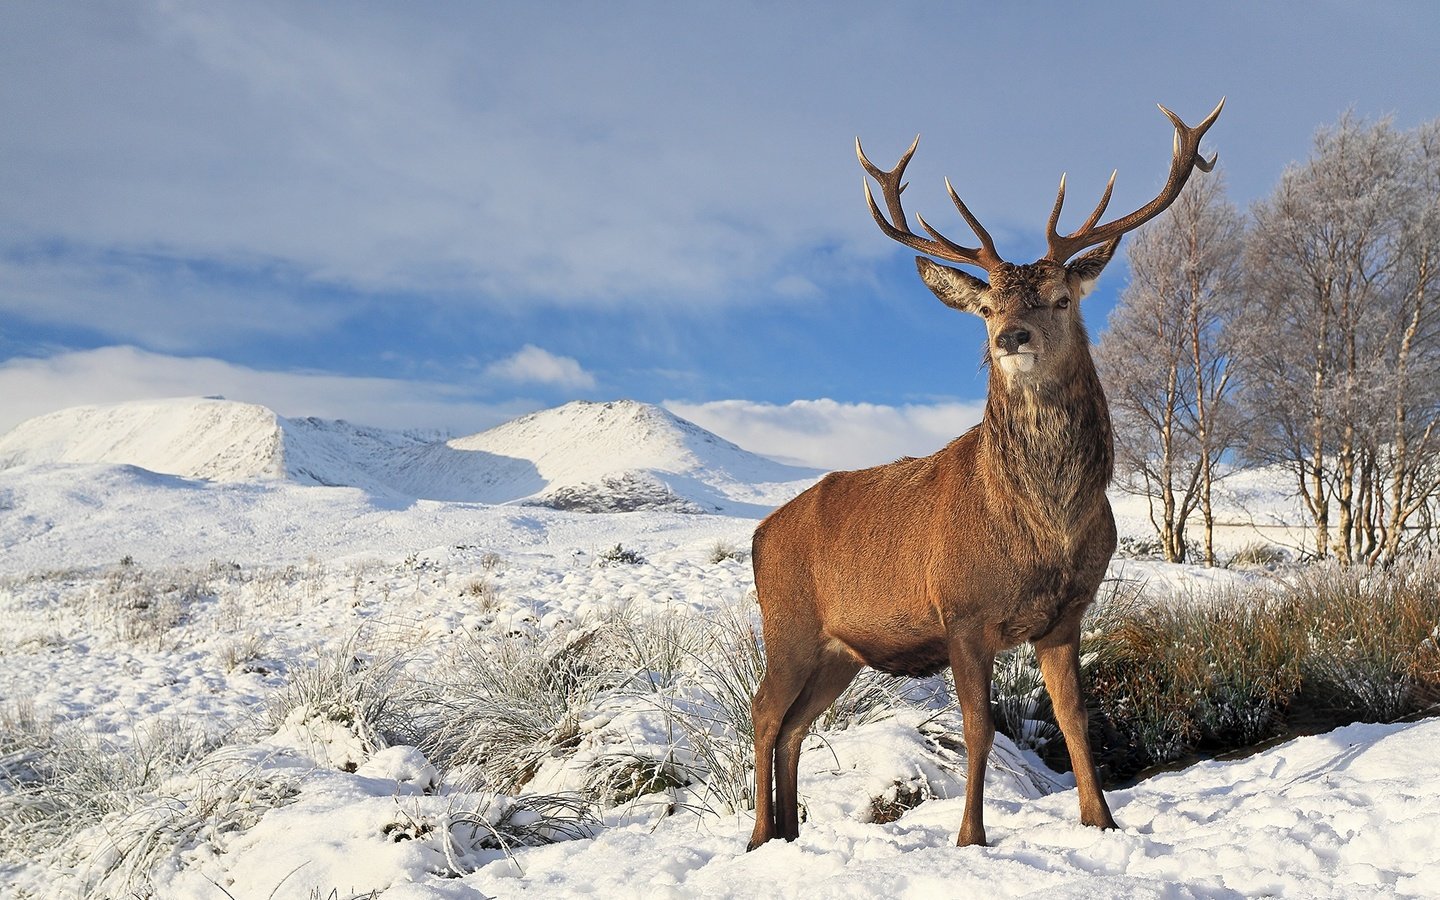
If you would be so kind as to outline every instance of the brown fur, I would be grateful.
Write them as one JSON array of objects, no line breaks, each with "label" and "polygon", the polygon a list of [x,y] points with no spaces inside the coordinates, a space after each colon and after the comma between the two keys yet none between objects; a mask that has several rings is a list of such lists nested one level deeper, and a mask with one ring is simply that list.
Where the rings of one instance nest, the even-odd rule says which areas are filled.
[{"label": "brown fur", "polygon": [[[995,654],[1026,641],[1033,643],[1076,771],[1082,823],[1114,828],[1090,752],[1079,679],[1078,645],[1081,616],[1092,603],[1117,539],[1105,492],[1113,465],[1108,408],[1093,365],[1078,303],[1112,255],[1117,239],[1065,266],[1045,259],[1026,266],[1000,265],[990,271],[992,283],[921,258],[920,275],[946,305],[986,316],[991,371],[986,410],[981,423],[933,455],[858,471],[832,473],[768,517],[754,533],[753,558],[767,654],[767,670],[753,701],[758,791],[751,849],[774,837],[798,837],[797,767],[800,745],[809,727],[865,664],[896,675],[927,675],[953,667],[969,760],[961,845],[985,843],[982,809],[984,770],[995,732],[989,704]],[[1033,366],[1024,371],[1005,358],[1017,350],[1034,349]]]}]

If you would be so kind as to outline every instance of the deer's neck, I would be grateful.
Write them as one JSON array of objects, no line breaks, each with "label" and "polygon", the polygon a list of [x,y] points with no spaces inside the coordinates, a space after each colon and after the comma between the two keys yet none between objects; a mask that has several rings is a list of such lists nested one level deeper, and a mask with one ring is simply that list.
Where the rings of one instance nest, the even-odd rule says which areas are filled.
[{"label": "deer's neck", "polygon": [[1113,471],[1113,447],[1108,406],[1092,360],[1087,352],[1076,355],[1069,367],[1056,378],[1037,384],[1009,384],[993,371],[981,428],[987,481],[1033,525],[1041,521],[1061,531],[1082,526],[1097,504],[1102,503]]}]

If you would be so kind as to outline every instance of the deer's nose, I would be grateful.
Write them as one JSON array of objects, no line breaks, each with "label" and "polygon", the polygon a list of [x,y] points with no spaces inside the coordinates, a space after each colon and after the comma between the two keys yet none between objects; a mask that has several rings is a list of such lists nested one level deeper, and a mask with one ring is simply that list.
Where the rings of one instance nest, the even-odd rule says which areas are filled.
[{"label": "deer's nose", "polygon": [[1001,332],[996,338],[996,343],[1000,348],[1010,352],[1017,352],[1019,347],[1029,342],[1031,338],[1030,332],[1022,327]]}]

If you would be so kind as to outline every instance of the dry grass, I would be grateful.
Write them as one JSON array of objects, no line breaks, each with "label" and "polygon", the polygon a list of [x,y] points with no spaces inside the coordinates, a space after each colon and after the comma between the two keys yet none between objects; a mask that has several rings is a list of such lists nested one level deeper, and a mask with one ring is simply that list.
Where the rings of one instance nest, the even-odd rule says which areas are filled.
[{"label": "dry grass", "polygon": [[579,724],[586,707],[600,692],[614,688],[625,676],[613,667],[612,635],[607,628],[592,627],[543,638],[471,636],[457,644],[454,656],[431,674],[432,686],[417,695],[416,713],[422,736],[418,743],[432,761],[445,770],[463,766],[484,774],[483,783],[474,786],[494,791],[513,792],[524,786],[534,775],[543,759],[576,747],[580,734]]},{"label": "dry grass", "polygon": [[1320,567],[1304,570],[1289,585],[1257,587],[1179,603],[1110,603],[1098,609],[1087,640],[1093,734],[1110,777],[1123,779],[1146,767],[1198,754],[1239,749],[1294,730],[1321,730],[1356,721],[1391,721],[1430,709],[1440,698],[1440,562],[1432,560],[1398,564],[1387,569]]}]

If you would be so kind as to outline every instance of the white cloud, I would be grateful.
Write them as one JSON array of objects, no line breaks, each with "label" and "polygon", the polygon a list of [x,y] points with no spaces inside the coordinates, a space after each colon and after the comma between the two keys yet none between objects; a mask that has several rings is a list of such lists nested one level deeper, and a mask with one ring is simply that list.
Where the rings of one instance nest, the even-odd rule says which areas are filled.
[{"label": "white cloud", "polygon": [[[1111,79],[1113,96],[1084,108],[1084,119],[1013,116],[1051,94],[1055,73],[1073,66],[1075,50],[1043,54],[1051,63],[993,83],[966,116],[940,112],[949,84],[965,84],[1014,53],[1002,40],[958,56],[918,10],[899,11],[879,29],[854,27],[856,4],[824,17],[782,4],[737,13],[724,6],[582,4],[557,17],[543,4],[459,4],[430,17],[383,5],[300,5],[250,0],[200,4],[0,4],[0,157],[0,246],[89,248],[267,269],[278,265],[322,284],[520,303],[696,306],[696,302],[814,296],[899,250],[879,236],[864,209],[851,141],[858,132],[879,164],[891,165],[918,127],[927,139],[912,169],[916,207],[960,240],[970,237],[945,200],[940,174],[948,173],[998,239],[1018,230],[1036,247],[1058,172],[1098,192],[1113,164],[1138,176],[1121,180],[1114,206],[1149,198],[1144,172],[1163,172],[1168,126],[1151,105],[1157,93],[1187,117],[1209,110],[1214,91],[1182,78],[1164,91],[1143,80]],[[872,59],[877,41],[940,67],[922,89],[901,89],[854,60]],[[1122,58],[1134,39],[1097,21],[1087,24],[1083,60]],[[996,22],[1030,36],[1024,13],[1002,13]],[[745,47],[744,66],[725,49]],[[1300,142],[1319,119],[1303,119]]]},{"label": "white cloud", "polygon": [[[817,187],[811,161],[802,178],[766,179],[749,192],[734,189],[742,171],[773,171],[801,145],[819,140],[791,110],[758,112],[743,98],[720,94],[696,104],[716,76],[687,64],[697,43],[725,40],[679,17],[645,17],[651,52],[632,53],[637,26],[627,14],[573,10],[559,26],[548,13],[501,7],[458,8],[444,23],[378,9],[335,14],[259,2],[8,12],[0,40],[0,83],[27,87],[11,101],[0,86],[0,105],[11,122],[0,142],[8,163],[0,172],[0,237],[17,242],[128,250],[260,267],[283,265],[326,284],[488,298],[489,302],[670,303],[744,295],[735,286],[770,284],[781,261],[813,244],[870,234],[864,215],[836,216],[839,206],[856,212],[856,197]],[[824,165],[850,176],[855,168],[838,133]],[[734,44],[765,36],[740,20],[723,23]],[[862,252],[877,256],[889,250],[866,239]],[[742,121],[767,135],[758,142]],[[777,209],[793,221],[774,222]]]},{"label": "white cloud", "polygon": [[25,319],[83,326],[99,331],[115,342],[136,342],[163,351],[182,351],[224,335],[284,335],[322,332],[357,314],[356,304],[315,297],[298,299],[294,277],[275,276],[270,282],[237,284],[204,277],[180,261],[159,259],[143,254],[99,254],[91,252],[70,252],[62,254],[35,254],[12,259],[0,255],[0,311]]},{"label": "white cloud", "polygon": [[596,384],[595,378],[581,367],[578,361],[569,357],[558,356],[534,345],[526,344],[521,350],[511,356],[490,365],[485,370],[486,376],[518,383],[530,383],[569,388],[593,389]]},{"label": "white cloud", "polygon": [[0,364],[0,433],[28,418],[71,406],[182,396],[222,395],[229,399],[264,405],[283,415],[341,418],[378,427],[435,429],[461,435],[488,428],[535,408],[533,403],[490,404],[473,401],[462,388],[439,383],[318,373],[265,371],[210,358],[189,358],[150,353],[126,345],[64,353],[41,359],[16,357]]},{"label": "white cloud", "polygon": [[737,400],[692,403],[668,400],[664,405],[672,411],[752,451],[780,459],[828,469],[852,469],[881,464],[906,455],[916,456],[929,455],[980,421],[984,402],[894,406],[819,400],[799,400],[783,405]]}]

